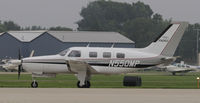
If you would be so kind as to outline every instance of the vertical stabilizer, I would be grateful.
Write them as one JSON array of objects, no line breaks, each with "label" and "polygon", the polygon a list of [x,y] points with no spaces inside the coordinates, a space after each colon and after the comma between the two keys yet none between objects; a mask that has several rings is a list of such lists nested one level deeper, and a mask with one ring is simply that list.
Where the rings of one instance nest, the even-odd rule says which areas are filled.
[{"label": "vertical stabilizer", "polygon": [[188,24],[187,22],[179,22],[177,23],[173,23],[166,28],[166,30],[164,30],[162,34],[153,42],[150,45],[143,49],[145,51],[143,52],[148,52],[153,53],[158,55],[169,56],[169,57],[173,56],[178,45],[183,35],[186,28],[187,28]]}]

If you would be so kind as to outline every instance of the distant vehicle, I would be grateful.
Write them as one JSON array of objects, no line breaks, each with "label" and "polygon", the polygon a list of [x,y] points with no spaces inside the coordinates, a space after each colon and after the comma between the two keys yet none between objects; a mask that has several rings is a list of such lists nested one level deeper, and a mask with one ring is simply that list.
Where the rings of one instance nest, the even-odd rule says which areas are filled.
[{"label": "distant vehicle", "polygon": [[[34,88],[38,88],[38,84],[34,77],[55,77],[57,73],[62,73],[75,74],[78,80],[77,87],[82,88],[90,88],[90,83],[91,75],[98,74],[113,74],[130,73],[138,71],[140,69],[146,68],[158,65],[168,65],[172,62],[176,60],[176,57],[172,57],[182,37],[184,32],[188,25],[188,23],[184,22],[177,23],[173,23],[166,28],[166,30],[154,41],[148,46],[144,48],[116,48],[110,47],[112,48],[92,47],[72,47],[56,55],[44,56],[21,58],[20,52],[18,60],[11,61],[18,67],[18,79],[22,70],[23,69],[32,73],[33,81],[30,85]],[[124,85],[128,86],[129,84],[133,85],[140,86],[142,81],[140,77],[134,78],[126,76],[124,79]]]},{"label": "distant vehicle", "polygon": [[163,68],[160,68],[168,72],[172,73],[172,75],[176,75],[176,73],[187,73],[193,71],[197,71],[195,72],[199,71],[200,67],[198,66],[194,66],[185,64],[184,61],[181,61],[181,63],[174,63],[168,66],[164,66]]}]

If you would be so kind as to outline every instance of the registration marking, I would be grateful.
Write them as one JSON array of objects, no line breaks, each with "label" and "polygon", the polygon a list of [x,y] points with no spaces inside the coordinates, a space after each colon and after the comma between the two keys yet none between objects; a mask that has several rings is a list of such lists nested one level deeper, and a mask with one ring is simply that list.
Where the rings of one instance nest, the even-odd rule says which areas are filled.
[{"label": "registration marking", "polygon": [[138,60],[110,60],[109,67],[136,67],[139,63],[140,65],[140,61]]}]

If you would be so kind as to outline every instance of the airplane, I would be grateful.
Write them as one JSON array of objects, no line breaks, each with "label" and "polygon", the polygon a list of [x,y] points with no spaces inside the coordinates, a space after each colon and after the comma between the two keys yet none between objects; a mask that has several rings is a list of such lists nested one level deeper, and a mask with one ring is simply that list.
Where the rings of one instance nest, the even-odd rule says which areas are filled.
[{"label": "airplane", "polygon": [[188,65],[184,63],[184,61],[179,62],[181,63],[174,63],[168,66],[166,66],[162,68],[160,68],[168,72],[172,73],[172,75],[176,75],[176,73],[187,73],[192,71],[199,72],[200,67],[198,66]]},{"label": "airplane", "polygon": [[[14,70],[18,70],[18,64],[15,63],[18,62],[18,59],[3,59],[1,60],[3,64],[0,65],[0,66],[6,70],[12,70],[10,71]],[[34,50],[32,50],[29,57],[33,57],[34,53]]]},{"label": "airplane", "polygon": [[[167,65],[176,60],[176,57],[173,57],[175,51],[183,35],[186,28],[187,28],[188,24],[187,22],[178,22],[170,24],[159,36],[159,37],[148,46],[144,48],[112,48],[114,47],[109,48],[101,47],[72,47],[65,50],[56,55],[40,56],[21,58],[20,50],[18,60],[12,61],[12,63],[18,66],[18,78],[20,78],[20,74],[23,69],[27,71],[32,73],[33,80],[30,87],[37,88],[39,83],[35,80],[35,77],[54,77],[60,73],[75,74],[78,80],[77,85],[78,88],[90,88],[91,84],[90,83],[91,76],[97,74],[113,74],[132,73],[144,68],[150,67],[158,65]],[[131,79],[124,79],[124,82],[132,82],[141,84],[141,78],[139,78],[139,81],[135,79],[129,80]]]},{"label": "airplane", "polygon": [[6,70],[12,70],[10,71],[14,70],[17,70],[18,68],[17,69],[18,65],[17,64],[13,64],[13,60],[14,61],[18,59],[12,59],[8,60],[3,60],[1,61],[5,64],[1,64],[0,67],[1,65],[3,69],[4,68]]}]

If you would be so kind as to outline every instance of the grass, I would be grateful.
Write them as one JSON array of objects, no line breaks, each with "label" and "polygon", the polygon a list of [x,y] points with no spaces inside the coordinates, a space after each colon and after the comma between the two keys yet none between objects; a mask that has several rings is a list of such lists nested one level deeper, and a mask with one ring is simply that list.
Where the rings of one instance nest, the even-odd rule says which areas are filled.
[{"label": "grass", "polygon": [[[140,87],[124,87],[122,82],[125,75],[124,74],[120,75],[108,75],[110,76],[102,75],[93,75],[91,80],[91,84],[92,84],[91,88],[171,88],[178,89],[176,88],[182,89],[186,88],[191,89],[197,88],[197,82],[196,77],[199,76],[200,76],[200,73],[189,73],[186,75],[180,76],[173,76],[170,74],[162,72],[148,72],[146,73],[127,74],[133,76],[138,75],[142,77],[142,86]],[[39,84],[39,88],[76,88],[76,84],[77,80],[75,76],[70,74],[60,74],[55,78],[39,78],[35,79],[37,80]],[[22,74],[20,80],[17,79],[17,74],[0,74],[0,87],[11,88],[30,88],[30,84],[32,81],[31,75],[29,74]]]}]

